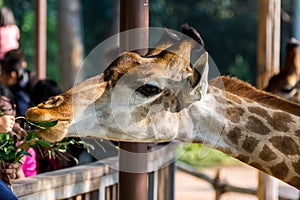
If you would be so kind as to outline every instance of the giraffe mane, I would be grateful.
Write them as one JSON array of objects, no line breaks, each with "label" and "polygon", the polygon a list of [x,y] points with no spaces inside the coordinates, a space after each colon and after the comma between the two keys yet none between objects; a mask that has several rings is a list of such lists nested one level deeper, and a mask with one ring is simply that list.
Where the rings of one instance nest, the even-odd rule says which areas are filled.
[{"label": "giraffe mane", "polygon": [[235,95],[255,101],[266,105],[273,108],[282,110],[297,116],[300,116],[300,104],[295,103],[287,100],[280,97],[264,91],[257,89],[248,83],[245,82],[233,77],[225,76],[221,76],[210,81],[210,84],[219,88],[225,88],[226,91]]}]

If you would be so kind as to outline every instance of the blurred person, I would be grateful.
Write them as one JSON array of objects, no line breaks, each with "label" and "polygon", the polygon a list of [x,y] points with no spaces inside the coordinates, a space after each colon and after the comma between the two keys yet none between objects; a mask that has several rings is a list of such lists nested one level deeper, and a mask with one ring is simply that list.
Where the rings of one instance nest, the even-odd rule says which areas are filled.
[{"label": "blurred person", "polygon": [[25,116],[25,111],[29,108],[30,102],[30,93],[32,88],[31,85],[32,85],[30,77],[30,72],[25,69],[24,65],[26,65],[26,60],[25,62],[23,51],[20,49],[16,49],[10,51],[6,53],[4,58],[1,63],[1,67],[0,82],[5,85],[10,89],[14,96],[16,104],[16,116]]},{"label": "blurred person", "polygon": [[39,80],[34,86],[30,94],[31,104],[35,106],[47,100],[48,98],[59,94],[62,93],[62,89],[61,88],[56,81],[55,81],[51,79],[45,79],[43,80]]},{"label": "blurred person", "polygon": [[[22,163],[5,163],[5,165],[4,166],[0,166],[0,174],[1,178],[4,182],[9,183],[15,180],[16,179],[35,175],[37,174],[36,167],[36,154],[33,148],[29,148],[27,152],[31,154],[31,156],[27,156],[25,155],[22,160]],[[16,108],[13,95],[9,89],[4,85],[0,84],[0,107],[1,115],[0,119],[5,116],[8,116],[15,117],[16,109],[14,108]],[[12,135],[17,135],[18,137],[26,135],[26,132],[22,129],[18,123],[14,123],[10,122],[7,126],[3,126],[5,131],[10,133]],[[14,118],[12,122],[15,122]]]},{"label": "blurred person", "polygon": [[20,31],[18,27],[15,23],[14,15],[11,9],[10,9],[6,7],[2,7],[1,9],[0,7],[0,60],[4,59],[5,54],[9,51],[15,49],[19,48],[19,45]]}]

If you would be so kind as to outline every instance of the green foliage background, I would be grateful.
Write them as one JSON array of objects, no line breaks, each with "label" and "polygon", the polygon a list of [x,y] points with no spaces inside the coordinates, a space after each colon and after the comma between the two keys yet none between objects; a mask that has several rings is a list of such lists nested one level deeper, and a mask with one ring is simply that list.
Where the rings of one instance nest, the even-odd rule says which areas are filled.
[{"label": "green foliage background", "polygon": [[[178,30],[181,24],[187,22],[191,25],[199,30],[206,44],[206,48],[217,65],[222,74],[230,74],[255,84],[256,72],[257,21],[258,0],[187,0],[183,1],[175,0],[149,0],[150,16],[150,26],[157,27],[165,27]],[[82,6],[83,26],[85,54],[87,55],[93,48],[106,39],[117,32],[115,28],[117,22],[116,17],[117,5],[118,0],[101,0],[87,1],[81,0]],[[0,0],[0,6],[6,5],[14,11],[17,23],[21,30],[21,38],[20,43],[26,54],[27,60],[31,69],[33,65],[34,49],[34,0]],[[56,5],[57,0],[47,0],[47,7],[47,76],[58,81],[58,51],[56,21],[57,10]],[[293,5],[294,0],[286,0],[282,2],[282,31],[281,38],[283,51],[286,39],[292,35]]]}]

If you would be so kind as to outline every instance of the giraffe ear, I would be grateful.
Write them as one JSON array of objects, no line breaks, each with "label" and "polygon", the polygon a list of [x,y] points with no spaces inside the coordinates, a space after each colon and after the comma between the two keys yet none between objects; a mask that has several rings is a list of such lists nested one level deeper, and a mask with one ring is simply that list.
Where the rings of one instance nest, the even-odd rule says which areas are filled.
[{"label": "giraffe ear", "polygon": [[208,73],[209,69],[208,60],[208,53],[206,52],[202,55],[201,55],[199,59],[195,62],[194,67],[194,72],[190,82],[193,88],[192,93],[195,93],[196,91],[200,92],[201,96],[207,92],[208,86]]}]

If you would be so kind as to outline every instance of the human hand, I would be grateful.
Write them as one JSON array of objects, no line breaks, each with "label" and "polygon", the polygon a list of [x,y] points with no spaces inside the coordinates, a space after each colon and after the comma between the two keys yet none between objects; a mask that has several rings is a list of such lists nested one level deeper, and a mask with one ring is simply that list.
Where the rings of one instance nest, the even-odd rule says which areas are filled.
[{"label": "human hand", "polygon": [[19,138],[23,136],[26,136],[27,134],[27,132],[22,128],[21,127],[19,123],[15,123],[12,129],[12,134],[15,135]]},{"label": "human hand", "polygon": [[15,117],[10,115],[4,115],[0,117],[0,132],[2,133],[6,133],[12,131],[12,129],[15,123]]},{"label": "human hand", "polygon": [[25,177],[25,176],[22,170],[22,164],[20,163],[5,163],[4,166],[2,166],[0,167],[1,179],[6,183],[9,185],[11,185],[16,179]]}]

